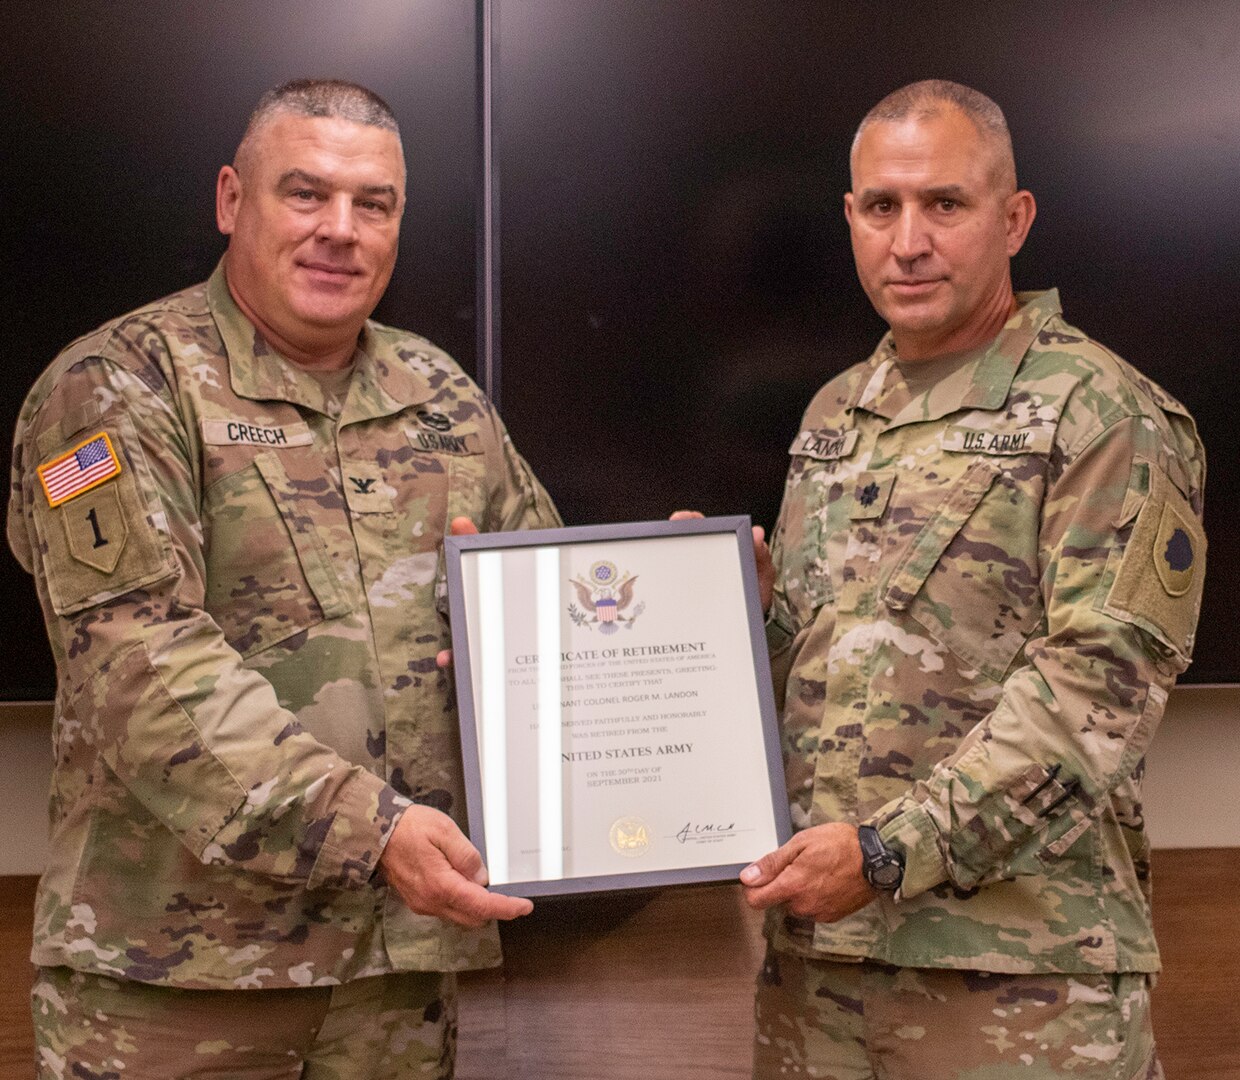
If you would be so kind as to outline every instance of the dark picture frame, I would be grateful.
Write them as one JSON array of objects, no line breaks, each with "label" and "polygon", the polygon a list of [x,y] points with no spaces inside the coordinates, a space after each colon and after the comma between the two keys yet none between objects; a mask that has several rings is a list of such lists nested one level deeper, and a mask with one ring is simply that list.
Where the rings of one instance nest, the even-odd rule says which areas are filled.
[{"label": "dark picture frame", "polygon": [[[790,838],[791,826],[750,523],[747,515],[455,536],[445,539],[446,570],[470,837],[491,869],[493,891],[510,895],[549,896],[729,880],[747,864]],[[650,696],[638,694],[565,701],[562,697],[570,660],[582,659],[589,670],[574,677],[601,688],[639,681],[665,685],[659,673],[674,674],[668,698],[699,693],[684,686],[701,686],[710,702],[720,700],[720,680],[727,681],[723,698],[751,705],[653,716],[696,716],[695,728],[710,727],[709,751],[699,772],[676,761],[677,785],[672,793],[648,776],[654,765],[624,764],[584,775],[599,777],[580,782],[564,775],[583,759],[642,753],[654,761],[664,746],[618,745],[619,728],[597,732],[605,737],[581,751],[564,751],[578,736],[568,730],[569,707],[616,701],[580,723],[612,724],[635,718],[608,713]],[[550,848],[567,820],[584,809],[564,810],[565,790],[579,799],[595,785],[604,785],[603,793],[586,797],[585,813],[596,811],[610,784],[632,784],[633,816],[617,818],[606,837],[596,837],[604,861],[619,864],[604,872],[574,873],[552,856],[550,871],[507,870],[512,834],[508,806],[530,809],[531,801],[549,795],[553,809],[535,816],[553,821]],[[534,656],[513,656],[500,647],[501,668],[487,667],[485,635],[496,633],[495,623],[526,625],[538,612],[505,612],[503,602],[484,604],[478,555],[499,553],[487,566],[507,566],[516,590],[531,590],[530,559],[542,559],[558,573],[561,559],[588,559],[600,575],[614,574],[619,588],[598,587],[605,596],[589,609],[589,581],[575,579],[576,602],[553,582],[555,613],[540,599],[553,641],[539,655],[554,662],[533,664]],[[668,616],[704,649],[700,656],[678,652],[689,644],[643,644],[562,652],[566,640],[637,642],[644,639],[631,633],[645,605],[626,606],[634,591],[606,555],[616,551],[649,556],[688,592],[710,590],[709,613],[678,609]],[[552,742],[542,750],[557,764],[557,784],[537,786],[524,801],[511,792],[531,789],[530,771],[507,756],[509,734],[521,725],[511,719],[524,708],[511,704],[539,677],[553,680],[545,692],[554,696],[555,723],[529,723]],[[733,806],[758,807],[770,817],[744,829],[717,812],[698,821],[696,804],[718,805],[722,792]],[[502,743],[502,795],[484,782],[485,764]],[[761,768],[749,758],[733,760],[724,776],[717,767],[733,748],[761,746]],[[731,564],[719,538],[735,542],[736,574],[716,572],[720,562]],[[644,824],[647,817],[668,819],[668,799],[677,805],[675,829]],[[666,650],[680,667],[645,668]],[[724,655],[704,646],[722,635]],[[659,807],[654,814],[642,812],[647,796]],[[721,724],[736,724],[732,737],[722,738]],[[641,855],[657,848],[657,869]],[[498,728],[487,717],[488,703],[500,720]],[[506,830],[502,845],[487,831]],[[651,541],[664,541],[656,558]]]}]

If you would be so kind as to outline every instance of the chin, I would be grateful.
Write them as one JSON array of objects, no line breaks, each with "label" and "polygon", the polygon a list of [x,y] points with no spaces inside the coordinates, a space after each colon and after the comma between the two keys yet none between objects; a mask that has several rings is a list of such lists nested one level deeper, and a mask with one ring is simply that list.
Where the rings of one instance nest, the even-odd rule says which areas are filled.
[{"label": "chin", "polygon": [[898,302],[888,303],[885,316],[891,326],[911,330],[932,330],[942,326],[951,320],[952,316],[950,305],[944,303],[942,297],[928,297],[905,303]]},{"label": "chin", "polygon": [[307,324],[324,328],[344,325],[354,322],[362,322],[369,314],[370,309],[366,309],[357,301],[346,303],[314,302],[297,305],[294,309],[295,314]]},{"label": "chin", "polygon": [[884,317],[893,332],[908,334],[913,333],[922,334],[935,332],[944,325],[944,319],[928,315],[920,317],[896,314]]}]

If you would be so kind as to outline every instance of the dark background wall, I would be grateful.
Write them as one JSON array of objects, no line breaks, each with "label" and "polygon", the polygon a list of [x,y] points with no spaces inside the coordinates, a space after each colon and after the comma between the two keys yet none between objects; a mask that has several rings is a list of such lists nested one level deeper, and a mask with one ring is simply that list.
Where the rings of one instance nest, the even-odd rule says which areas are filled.
[{"label": "dark background wall", "polygon": [[[144,0],[54,0],[49,4],[7,4],[0,28],[0,182],[5,318],[0,322],[3,392],[0,396],[0,461],[6,506],[12,431],[23,396],[39,372],[67,342],[114,316],[209,276],[226,245],[214,226],[214,186],[219,166],[229,160],[261,92],[289,78],[311,75],[348,78],[372,87],[389,101],[402,124],[408,171],[408,194],[398,269],[376,317],[424,333],[473,370],[475,82],[474,4],[469,0],[353,0],[349,5],[325,0],[215,0],[201,5]],[[14,645],[0,654],[0,700],[51,698],[53,674],[32,584],[6,549],[0,555],[0,594],[6,614],[5,638]]]},{"label": "dark background wall", "polygon": [[[1022,183],[1038,196],[1039,218],[1014,270],[1018,288],[1060,287],[1067,317],[1147,372],[1194,409],[1211,458],[1206,520],[1212,547],[1200,644],[1190,680],[1240,681],[1233,574],[1240,546],[1239,463],[1230,446],[1234,369],[1240,358],[1240,199],[1240,8],[1228,0],[1042,4],[714,0],[499,0],[503,408],[514,437],[573,523],[661,517],[680,505],[774,522],[790,443],[802,409],[821,382],[867,354],[883,329],[855,282],[842,213],[849,139],[862,113],[887,91],[919,77],[953,77],[993,95],[1009,115]],[[134,0],[53,0],[49,7],[11,15],[0,48],[0,124],[5,140],[6,361],[0,419],[5,448],[23,391],[63,343],[114,314],[207,275],[223,247],[212,219],[212,184],[260,90],[294,74],[336,74],[374,85],[401,116],[410,168],[410,199],[397,274],[378,316],[427,334],[473,369],[474,4],[467,0],[170,5]],[[0,580],[17,649],[7,651],[0,698],[47,697],[51,684],[27,580],[6,555]]]}]

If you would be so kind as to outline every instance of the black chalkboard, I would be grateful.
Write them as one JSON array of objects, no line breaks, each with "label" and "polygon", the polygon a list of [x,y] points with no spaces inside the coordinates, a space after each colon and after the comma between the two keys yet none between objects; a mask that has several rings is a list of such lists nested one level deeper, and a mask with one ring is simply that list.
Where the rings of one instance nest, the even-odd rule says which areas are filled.
[{"label": "black chalkboard", "polygon": [[[52,0],[47,4],[9,5],[0,42],[0,128],[5,133],[2,170],[6,316],[0,328],[4,360],[0,401],[0,454],[6,507],[12,430],[23,396],[37,375],[66,343],[100,323],[208,276],[225,248],[214,219],[214,185],[219,166],[229,161],[259,94],[286,79],[307,76],[347,78],[372,87],[389,101],[402,124],[409,179],[398,269],[377,317],[428,336],[473,370],[475,79],[474,5],[468,0],[419,0],[414,4],[317,0],[217,0],[209,4],[170,4],[147,0]],[[0,583],[7,613],[6,640],[14,644],[0,656],[0,700],[43,700],[52,697],[54,676],[32,582],[5,548],[0,554]]]},{"label": "black chalkboard", "polygon": [[[883,329],[855,281],[842,212],[850,137],[863,112],[889,90],[920,77],[949,77],[980,88],[1004,106],[1014,137],[1021,182],[1038,197],[1039,217],[1013,272],[1018,288],[1059,287],[1067,317],[1153,377],[1193,409],[1209,452],[1207,593],[1196,660],[1184,682],[1240,682],[1240,653],[1231,632],[1240,610],[1229,576],[1240,552],[1240,461],[1230,448],[1233,374],[1240,359],[1240,202],[1232,195],[1240,169],[1240,7],[1211,0],[1109,4],[803,0],[497,0],[503,408],[514,437],[573,524],[659,517],[681,505],[773,523],[798,415],[822,381],[867,354]],[[357,79],[384,94],[401,118],[411,178],[400,262],[378,317],[427,335],[474,367],[475,4],[468,0],[171,4],[134,0],[52,0],[9,10],[0,49],[6,310],[0,463],[7,479],[9,434],[26,387],[63,344],[112,316],[207,276],[224,246],[213,225],[213,186],[260,91],[288,77],[317,74]],[[54,683],[30,582],[6,551],[0,561],[11,646],[0,659],[0,699],[49,698]]]},{"label": "black chalkboard", "polygon": [[1240,557],[1240,459],[1227,439],[1236,424],[1233,389],[1240,360],[1240,77],[1240,6],[1199,0],[1089,4],[1066,0],[1030,6],[961,0],[955,3],[696,0],[691,2],[516,0],[502,5],[500,84],[505,416],[571,522],[653,517],[685,505],[773,524],[798,418],[815,390],[835,373],[867,356],[884,329],[856,282],[842,206],[852,134],[863,114],[887,92],[919,78],[950,78],[983,90],[1003,106],[1014,138],[1020,182],[1038,198],[1038,219],[1013,271],[1017,289],[1059,288],[1067,319],[1142,369],[1191,408],[1207,445],[1209,567],[1195,662],[1182,682],[1240,682],[1239,599],[1230,576]]}]

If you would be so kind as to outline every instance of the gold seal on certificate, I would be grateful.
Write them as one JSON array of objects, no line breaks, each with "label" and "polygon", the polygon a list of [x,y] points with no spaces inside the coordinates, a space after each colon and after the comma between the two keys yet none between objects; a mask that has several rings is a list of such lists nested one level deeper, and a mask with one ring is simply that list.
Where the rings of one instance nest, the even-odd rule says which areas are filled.
[{"label": "gold seal on certificate", "polygon": [[513,894],[542,895],[724,879],[785,840],[790,832],[748,518],[722,518],[452,537],[445,541],[470,834],[486,859],[492,888]]},{"label": "gold seal on certificate", "polygon": [[650,848],[650,839],[645,823],[637,818],[627,817],[618,820],[612,825],[609,836],[613,849],[621,855],[635,857],[645,854]]}]

